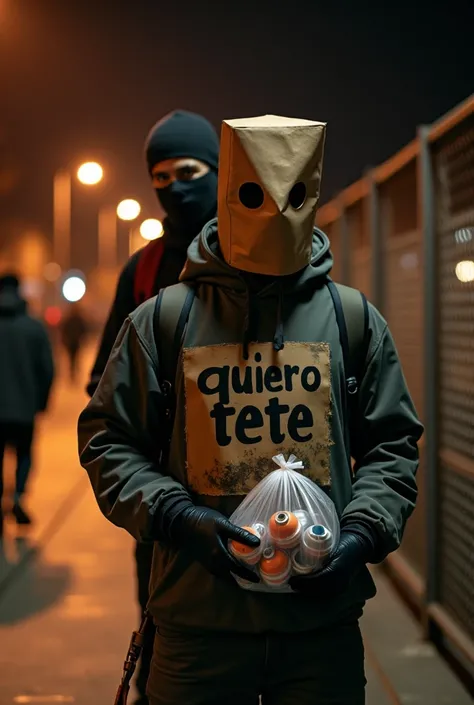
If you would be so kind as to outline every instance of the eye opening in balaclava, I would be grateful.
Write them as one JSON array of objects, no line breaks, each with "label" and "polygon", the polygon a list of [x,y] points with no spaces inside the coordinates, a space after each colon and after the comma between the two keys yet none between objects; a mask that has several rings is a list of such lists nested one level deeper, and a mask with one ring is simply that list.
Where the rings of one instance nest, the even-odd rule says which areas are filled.
[{"label": "eye opening in balaclava", "polygon": [[260,208],[264,202],[264,192],[261,186],[254,182],[244,182],[239,189],[239,201],[247,208],[253,210]]}]

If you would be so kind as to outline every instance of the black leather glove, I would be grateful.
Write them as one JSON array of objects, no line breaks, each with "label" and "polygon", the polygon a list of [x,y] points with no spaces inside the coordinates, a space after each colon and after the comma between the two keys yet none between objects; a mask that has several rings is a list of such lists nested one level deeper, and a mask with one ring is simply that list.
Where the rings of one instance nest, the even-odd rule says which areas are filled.
[{"label": "black leather glove", "polygon": [[231,523],[225,516],[213,509],[180,504],[169,509],[167,520],[167,533],[171,543],[189,554],[215,576],[230,579],[230,572],[245,580],[255,583],[259,582],[258,576],[251,570],[232,556],[228,549],[228,540],[235,540],[251,547],[258,547],[261,540],[256,536]]},{"label": "black leather glove", "polygon": [[352,580],[372,557],[374,553],[374,545],[365,532],[352,530],[348,526],[341,531],[339,544],[328,565],[319,572],[306,575],[293,576],[290,580],[290,585],[293,590],[319,597],[328,597],[340,595],[348,588]]}]

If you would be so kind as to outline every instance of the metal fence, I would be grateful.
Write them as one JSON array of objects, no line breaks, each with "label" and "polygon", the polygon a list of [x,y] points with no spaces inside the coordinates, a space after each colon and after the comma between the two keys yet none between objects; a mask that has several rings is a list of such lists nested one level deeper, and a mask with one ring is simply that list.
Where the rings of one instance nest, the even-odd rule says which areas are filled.
[{"label": "metal fence", "polygon": [[420,445],[419,500],[399,551],[387,560],[388,568],[418,607],[430,635],[440,640],[474,672],[474,95],[447,116],[433,125],[419,128],[417,138],[394,157],[362,178],[320,209],[316,223],[330,235],[335,262],[333,279],[361,289],[386,317],[397,345],[407,381],[426,430]]}]

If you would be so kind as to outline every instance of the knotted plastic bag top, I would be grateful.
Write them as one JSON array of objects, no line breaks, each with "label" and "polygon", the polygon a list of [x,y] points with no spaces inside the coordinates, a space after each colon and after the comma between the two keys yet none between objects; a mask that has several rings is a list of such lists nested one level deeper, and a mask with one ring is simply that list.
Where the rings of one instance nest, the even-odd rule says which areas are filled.
[{"label": "knotted plastic bag top", "polygon": [[299,470],[304,468],[303,462],[297,459],[295,455],[291,454],[286,461],[283,454],[278,454],[271,459],[278,465],[280,469],[285,470]]}]

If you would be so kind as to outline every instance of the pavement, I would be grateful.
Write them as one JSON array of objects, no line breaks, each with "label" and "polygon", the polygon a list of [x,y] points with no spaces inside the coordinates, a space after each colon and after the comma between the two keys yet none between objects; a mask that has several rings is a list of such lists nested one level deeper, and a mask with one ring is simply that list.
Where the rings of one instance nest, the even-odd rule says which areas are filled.
[{"label": "pavement", "polygon": [[[127,534],[108,523],[98,511],[88,480],[77,459],[76,420],[86,401],[82,383],[73,387],[61,373],[49,414],[40,420],[37,437],[35,471],[31,479],[28,506],[36,520],[32,528],[20,531],[12,522],[7,522],[0,552],[0,705],[72,703],[76,705],[113,705],[114,699],[131,633],[137,623],[132,540]],[[368,604],[363,620],[363,629],[367,658],[367,705],[468,705],[472,700],[434,648],[423,640],[419,626],[409,614],[382,573],[374,573],[380,594]],[[88,370],[92,355],[91,349],[84,360],[84,369]]]}]

